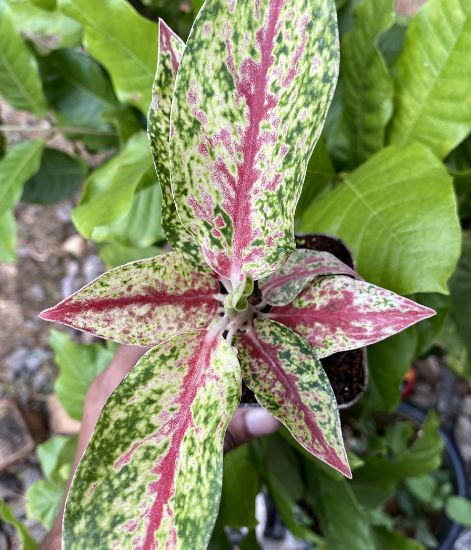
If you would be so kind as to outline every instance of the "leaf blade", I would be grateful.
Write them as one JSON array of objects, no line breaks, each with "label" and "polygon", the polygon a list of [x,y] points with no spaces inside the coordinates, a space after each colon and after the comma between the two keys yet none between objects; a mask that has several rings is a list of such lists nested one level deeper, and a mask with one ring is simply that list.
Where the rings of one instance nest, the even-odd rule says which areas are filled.
[{"label": "leaf blade", "polygon": [[123,0],[107,0],[97,3],[92,0],[60,0],[59,5],[66,14],[80,22],[84,28],[84,39],[88,50],[109,72],[119,99],[124,102],[128,102],[140,108],[142,112],[146,113],[150,102],[150,94],[156,58],[155,53],[148,45],[157,43],[157,27],[136,12],[129,3]]},{"label": "leaf blade", "polygon": [[43,116],[46,111],[46,104],[35,58],[21,38],[15,30],[14,20],[11,10],[5,0],[0,0],[0,91],[8,102],[17,109],[30,111],[39,116]]},{"label": "leaf blade", "polygon": [[409,27],[404,47],[396,64],[397,84],[396,105],[390,133],[390,142],[405,145],[418,141],[430,148],[436,155],[443,159],[471,131],[471,107],[469,102],[463,102],[462,98],[471,95],[471,67],[469,63],[468,54],[471,48],[471,2],[467,0],[454,0],[444,3],[439,0],[430,0],[414,17]]},{"label": "leaf blade", "polygon": [[[172,109],[171,159],[173,164],[172,183],[177,209],[183,222],[196,236],[202,247],[206,260],[216,272],[232,281],[234,288],[243,278],[244,273],[256,279],[268,274],[281,263],[293,248],[293,216],[309,158],[319,135],[337,78],[338,60],[336,16],[334,2],[315,2],[309,7],[301,0],[288,3],[283,0],[271,0],[263,3],[208,0],[202,7],[190,34],[177,78]],[[209,90],[207,74],[214,75]],[[246,21],[253,22],[247,29]]]},{"label": "leaf blade", "polygon": [[[237,360],[227,344],[218,333],[205,331],[180,336],[153,349],[142,358],[111,397],[104,409],[89,447],[78,468],[67,501],[64,522],[64,544],[71,545],[75,542],[92,548],[98,541],[110,548],[118,539],[121,546],[149,548],[155,546],[192,547],[205,548],[216,517],[221,485],[223,436],[231,416],[238,404],[240,392],[240,372]],[[143,409],[154,414],[142,418]],[[117,429],[121,435],[117,442]]]},{"label": "leaf blade", "polygon": [[384,339],[436,313],[432,310],[375,285],[343,276],[334,276],[321,279],[304,290],[290,305],[272,308],[269,314],[270,318],[289,327],[307,339],[316,351],[317,357],[322,358],[337,352],[360,348]]},{"label": "leaf blade", "polygon": [[394,146],[389,147],[372,157],[364,164],[347,176],[346,180],[327,195],[315,201],[303,216],[300,230],[329,233],[341,238],[348,244],[356,259],[359,273],[371,282],[403,294],[412,294],[416,292],[435,292],[447,294],[446,282],[453,271],[459,256],[461,232],[456,212],[456,202],[450,177],[443,166],[429,150],[417,143],[404,149]]},{"label": "leaf blade", "polygon": [[148,116],[148,134],[158,179],[162,192],[162,222],[167,238],[175,249],[181,251],[193,263],[202,264],[200,249],[193,236],[184,228],[178,215],[173,197],[171,185],[169,150],[170,126],[170,117],[171,105],[177,72],[185,47],[184,42],[159,18],[159,52],[156,73],[152,91],[152,99]]},{"label": "leaf blade", "polygon": [[236,342],[244,380],[254,392],[259,402],[288,428],[296,440],[312,454],[346,476],[351,478],[351,473],[343,444],[338,409],[332,389],[319,361],[310,347],[308,342],[281,324],[266,320],[256,320],[252,328],[238,336]]},{"label": "leaf blade", "polygon": [[354,28],[343,37],[341,50],[342,56],[342,89],[345,105],[344,116],[352,154],[351,163],[356,166],[381,149],[384,143],[385,129],[393,111],[393,84],[381,54],[377,47],[380,35],[392,26],[394,19],[393,5],[392,0],[364,0],[354,11],[355,23]]},{"label": "leaf blade", "polygon": [[216,316],[219,304],[215,296],[219,291],[219,283],[210,273],[193,271],[187,267],[184,260],[179,253],[176,252],[130,263],[110,270],[55,306],[40,313],[42,319],[61,323],[117,342],[134,345],[151,346],[183,333],[193,330],[206,328]]},{"label": "leaf blade", "polygon": [[319,277],[330,275],[348,275],[358,279],[358,274],[353,270],[330,253],[305,249],[297,249],[290,255],[286,261],[278,270],[267,277],[259,281],[259,287],[262,292],[262,297],[268,304],[281,306],[291,303],[301,291]]},{"label": "leaf blade", "polygon": [[64,408],[71,417],[77,420],[82,420],[83,408],[86,394],[92,382],[107,366],[113,358],[113,352],[99,344],[80,345],[75,343],[68,334],[54,330],[50,334],[49,344],[54,352],[54,360],[59,368],[59,374],[54,385],[56,395]]}]

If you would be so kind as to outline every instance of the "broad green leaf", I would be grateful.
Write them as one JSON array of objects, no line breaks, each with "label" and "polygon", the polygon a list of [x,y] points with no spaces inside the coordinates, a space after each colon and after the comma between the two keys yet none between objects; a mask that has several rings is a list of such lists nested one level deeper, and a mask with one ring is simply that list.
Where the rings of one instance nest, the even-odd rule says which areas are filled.
[{"label": "broad green leaf", "polygon": [[438,342],[446,351],[445,359],[447,367],[451,369],[454,373],[471,381],[471,362],[469,353],[465,344],[459,334],[456,324],[449,314],[445,320]]},{"label": "broad green leaf", "polygon": [[168,239],[174,248],[181,251],[193,263],[202,264],[200,249],[194,237],[183,226],[177,213],[173,197],[170,178],[169,142],[170,134],[170,113],[177,72],[185,46],[183,42],[163,21],[159,19],[159,51],[156,74],[152,90],[152,101],[148,116],[148,133],[158,180],[162,190],[162,224]]},{"label": "broad green leaf", "polygon": [[48,530],[52,528],[58,512],[64,497],[64,492],[65,482],[56,480],[39,480],[30,486],[26,494],[26,510],[29,518],[37,520]]},{"label": "broad green leaf", "polygon": [[0,261],[11,262],[15,260],[16,226],[13,210],[21,195],[23,183],[38,170],[42,151],[44,145],[42,141],[31,141],[22,143],[11,148],[0,160]]},{"label": "broad green leaf", "polygon": [[291,303],[301,291],[318,278],[330,275],[348,275],[352,277],[358,277],[355,271],[350,268],[330,253],[304,249],[298,249],[292,252],[284,264],[276,271],[259,281],[259,287],[262,292],[262,296],[265,301],[272,305],[285,305]]},{"label": "broad green leaf", "polygon": [[403,454],[391,458],[372,455],[365,457],[365,465],[355,471],[354,485],[372,485],[376,484],[390,489],[395,487],[397,483],[406,477],[419,476],[427,474],[440,466],[444,445],[439,432],[440,422],[435,412],[429,412],[414,442]]},{"label": "broad green leaf", "polygon": [[415,357],[417,338],[416,334],[414,330],[406,330],[368,348],[368,367],[369,379],[372,390],[370,398],[370,406],[376,409],[387,411],[392,411],[396,408],[400,401],[400,386],[408,369],[410,368]]},{"label": "broad green leaf", "polygon": [[471,501],[465,497],[459,496],[451,496],[446,500],[445,510],[446,514],[451,520],[456,522],[467,527],[471,527]]},{"label": "broad green leaf", "polygon": [[41,156],[44,145],[43,141],[38,140],[34,141],[26,141],[11,148],[7,153],[0,161],[0,213],[15,206],[20,199],[23,185],[28,179],[36,173],[40,165]]},{"label": "broad green leaf", "polygon": [[9,505],[0,499],[0,519],[14,527],[21,541],[23,550],[36,550],[39,548],[39,544],[32,538],[24,524],[19,520],[15,516]]},{"label": "broad green leaf", "polygon": [[44,149],[42,156],[39,171],[24,184],[21,200],[26,202],[44,205],[55,203],[65,199],[71,195],[76,191],[83,181],[85,176],[85,168],[81,161],[62,152],[55,149]]},{"label": "broad green leaf", "polygon": [[219,283],[212,273],[195,271],[187,266],[182,256],[177,251],[154,258],[133,262],[110,270],[55,306],[42,312],[39,316],[46,320],[57,322],[121,343],[146,346],[154,345],[180,334],[193,330],[206,328],[217,316],[219,303],[215,296],[219,293]]},{"label": "broad green leaf", "polygon": [[76,437],[58,435],[53,437],[37,447],[37,455],[43,474],[46,479],[53,479],[59,471],[62,471],[62,467],[66,465],[70,466],[73,460],[77,441]]},{"label": "broad green leaf", "polygon": [[8,209],[1,213],[0,214],[0,262],[12,262],[16,260],[15,252],[16,234],[17,234],[14,214],[12,209]]},{"label": "broad green leaf", "polygon": [[411,477],[405,478],[404,483],[407,489],[412,495],[425,504],[429,504],[432,500],[435,492],[437,488],[437,481],[430,475],[423,475],[425,476]]},{"label": "broad green leaf", "polygon": [[70,416],[78,420],[82,419],[84,400],[91,383],[107,366],[113,357],[113,352],[99,344],[84,345],[73,342],[69,334],[52,329],[49,343],[55,354],[54,359],[59,368],[59,375],[55,383],[55,392],[61,403]]},{"label": "broad green leaf", "polygon": [[471,64],[468,59],[471,48],[471,0],[429,0],[411,21],[402,52],[395,66],[397,81],[395,109],[391,128],[390,139],[393,144],[407,145],[415,141],[423,143],[442,159],[471,131],[471,103],[462,99],[471,96]]},{"label": "broad green leaf", "polygon": [[370,281],[400,293],[429,292],[447,293],[446,281],[454,270],[459,255],[460,243],[460,229],[456,212],[456,203],[450,177],[443,166],[430,151],[417,143],[407,148],[387,147],[346,177],[345,181],[325,196],[314,202],[304,215],[300,230],[330,233],[342,238],[349,246],[355,256],[359,273]]},{"label": "broad green leaf", "polygon": [[151,173],[154,180],[153,184],[136,192],[132,200],[131,207],[125,217],[114,223],[107,226],[97,226],[92,233],[92,239],[96,242],[104,242],[108,241],[120,243],[124,246],[143,247],[147,247],[158,241],[166,240],[163,232],[159,217],[156,213],[159,212],[161,205],[161,190],[155,179],[154,169],[150,167]]},{"label": "broad green leaf", "polygon": [[293,236],[294,212],[311,154],[321,131],[335,86],[338,69],[338,49],[335,5],[333,0],[293,1],[234,2],[229,0],[206,0],[191,31],[178,73],[172,107],[171,160],[173,165],[172,184],[176,205],[182,221],[197,237],[207,261],[216,272],[231,280],[234,288],[246,273],[255,280],[267,275],[280,265],[294,247]]},{"label": "broad green leaf", "polygon": [[[95,142],[99,140],[109,147],[115,145],[117,132],[112,123],[116,119],[124,115],[125,109],[119,103],[114,93],[111,83],[99,65],[88,55],[69,49],[62,49],[53,52],[49,55],[40,59],[40,68],[44,84],[45,93],[49,103],[56,112],[57,117],[60,123],[68,128],[67,135],[84,139],[86,144],[92,148],[96,148]],[[74,134],[72,128],[77,128],[78,133]],[[95,131],[98,135],[94,136]]]},{"label": "broad green leaf", "polygon": [[299,200],[296,207],[296,220],[300,219],[305,210],[307,209],[316,196],[326,191],[335,175],[335,170],[324,140],[321,138],[317,143],[313,153],[308,164],[306,175]]},{"label": "broad green leaf", "polygon": [[57,0],[31,0],[32,3],[46,10],[54,10],[56,6],[57,2]]},{"label": "broad green leaf", "polygon": [[11,10],[5,0],[0,0],[0,93],[10,105],[17,109],[30,111],[39,116],[43,116],[46,110],[46,106],[35,58],[16,31],[14,20]]},{"label": "broad green leaf", "polygon": [[79,204],[72,212],[72,219],[78,231],[86,238],[92,238],[94,229],[99,226],[110,225],[123,219],[131,208],[133,196],[138,185],[144,176],[152,166],[152,160],[145,134],[141,133],[132,137],[121,152],[91,174],[85,184],[84,192]]},{"label": "broad green leaf", "polygon": [[312,520],[302,509],[299,504],[305,493],[305,489],[299,457],[289,443],[285,441],[279,433],[276,433],[258,440],[252,444],[258,461],[258,466],[270,498],[275,506],[280,518],[289,530],[295,537],[312,542],[317,542],[319,537],[314,532],[312,528]]},{"label": "broad green leaf", "polygon": [[306,338],[313,347],[317,356],[322,358],[338,352],[361,348],[389,337],[424,319],[434,315],[434,311],[403,297],[377,286],[342,275],[319,278],[302,291],[290,305],[271,307],[268,317],[289,327]]},{"label": "broad green leaf", "polygon": [[325,538],[327,548],[358,550],[376,550],[372,537],[371,527],[366,513],[357,500],[349,484],[343,479],[336,480],[327,475],[312,462],[305,461],[305,467],[307,471],[307,482],[308,486],[306,498],[320,520],[322,534]]},{"label": "broad green leaf", "polygon": [[16,29],[26,38],[32,41],[40,53],[47,53],[58,48],[75,47],[80,44],[82,33],[81,25],[76,21],[66,16],[58,10],[50,9],[45,6],[35,5],[38,0],[7,0],[13,14]]},{"label": "broad green leaf", "polygon": [[115,267],[134,261],[153,257],[163,253],[164,250],[154,246],[146,247],[134,247],[124,246],[118,243],[114,242],[105,244],[99,247],[99,253],[100,257],[105,264],[109,268]]},{"label": "broad green leaf", "polygon": [[381,54],[377,48],[379,37],[394,23],[393,0],[363,0],[356,8],[354,14],[354,28],[344,35],[341,48],[342,62],[342,88],[344,103],[344,114],[350,147],[350,164],[354,166],[360,164],[383,147],[386,126],[392,114],[393,102],[393,84]]},{"label": "broad green leaf", "polygon": [[224,457],[223,483],[220,507],[218,519],[223,525],[234,528],[243,527],[254,527],[258,524],[255,514],[255,499],[260,490],[260,482],[259,475],[252,459],[250,450],[248,445],[243,445],[229,453]]},{"label": "broad green leaf", "polygon": [[462,253],[456,270],[450,282],[451,302],[451,315],[461,338],[466,347],[469,356],[471,356],[471,238],[466,234],[463,243]]},{"label": "broad green leaf", "polygon": [[241,382],[238,361],[229,346],[217,331],[201,331],[178,336],[149,351],[130,372],[106,404],[88,448],[76,472],[66,505],[63,541],[65,547],[93,548],[99,546],[111,549],[116,543],[121,548],[206,548],[217,515],[222,481],[222,447],[225,430],[239,403]]},{"label": "broad green leaf", "polygon": [[312,454],[346,476],[351,477],[343,443],[338,410],[333,391],[320,362],[308,342],[281,324],[268,320],[257,319],[251,328],[237,336],[236,345],[245,383],[252,389],[259,403],[284,424],[298,442]]},{"label": "broad green leaf", "polygon": [[426,547],[417,541],[412,539],[408,538],[398,531],[390,531],[383,527],[373,527],[373,534],[377,550],[426,550]]},{"label": "broad green leaf", "polygon": [[137,13],[127,0],[103,0],[99,2],[95,0],[59,0],[59,5],[67,15],[77,20],[84,26],[84,41],[88,51],[106,68],[110,75],[117,94],[121,101],[130,103],[140,108],[142,112],[147,112],[151,97],[151,90],[154,70],[156,63],[156,54],[154,46],[157,42],[157,26]]}]

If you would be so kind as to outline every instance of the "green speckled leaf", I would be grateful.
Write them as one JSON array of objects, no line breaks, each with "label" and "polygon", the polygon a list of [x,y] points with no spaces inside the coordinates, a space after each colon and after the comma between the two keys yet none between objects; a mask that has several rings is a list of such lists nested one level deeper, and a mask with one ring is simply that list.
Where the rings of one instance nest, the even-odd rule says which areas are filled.
[{"label": "green speckled leaf", "polygon": [[296,440],[315,456],[347,476],[352,477],[344,448],[337,405],[332,388],[319,360],[307,341],[284,326],[269,320],[257,320],[251,328],[238,336],[236,340],[244,381],[254,392],[258,401],[272,414],[286,425]]},{"label": "green speckled leaf", "polygon": [[177,335],[193,330],[206,328],[216,316],[219,305],[216,296],[219,292],[219,283],[212,273],[199,272],[189,268],[180,253],[174,252],[168,254],[129,263],[110,270],[55,306],[42,312],[39,316],[46,320],[57,322],[121,343],[146,346],[155,345]]},{"label": "green speckled leaf", "polygon": [[471,44],[471,0],[429,0],[419,11],[411,22],[401,54],[397,61],[395,68],[397,83],[396,101],[390,136],[391,143],[407,145],[416,141],[423,143],[442,159],[471,131],[471,64],[470,60]]},{"label": "green speckled leaf", "polygon": [[119,548],[124,549],[162,549],[201,550],[206,547],[216,518],[222,483],[222,445],[226,427],[239,402],[240,392],[240,369],[236,358],[230,347],[216,331],[203,331],[179,336],[149,351],[130,372],[109,400],[102,413],[89,446],[76,472],[66,505],[63,540],[65,549]]},{"label": "green speckled leaf", "polygon": [[340,275],[321,278],[302,291],[291,304],[272,308],[269,314],[270,318],[289,327],[306,338],[314,348],[318,357],[322,358],[337,352],[360,348],[382,340],[418,322],[435,314],[433,310],[377,286]]},{"label": "green speckled leaf", "polygon": [[269,304],[274,305],[285,305],[291,303],[300,292],[313,281],[319,277],[330,275],[348,275],[355,278],[359,277],[357,273],[330,253],[305,249],[297,249],[289,256],[287,260],[278,270],[267,277],[259,281],[259,287],[262,292],[263,299]]},{"label": "green speckled leaf", "polygon": [[177,72],[185,46],[183,41],[161,20],[159,20],[159,51],[156,74],[152,90],[152,101],[148,116],[148,133],[156,171],[162,191],[162,224],[168,239],[174,248],[181,251],[189,261],[198,265],[202,264],[200,248],[195,239],[183,226],[178,216],[173,198],[170,177],[169,145],[171,105]]},{"label": "green speckled leaf", "polygon": [[294,248],[293,231],[294,210],[298,199],[309,159],[320,133],[336,82],[338,69],[338,47],[335,6],[333,0],[207,0],[199,13],[189,37],[177,77],[172,109],[171,160],[173,164],[172,183],[176,205],[183,223],[196,234],[208,264],[222,276],[231,280],[234,287],[242,280],[244,272],[256,280],[272,272]]}]

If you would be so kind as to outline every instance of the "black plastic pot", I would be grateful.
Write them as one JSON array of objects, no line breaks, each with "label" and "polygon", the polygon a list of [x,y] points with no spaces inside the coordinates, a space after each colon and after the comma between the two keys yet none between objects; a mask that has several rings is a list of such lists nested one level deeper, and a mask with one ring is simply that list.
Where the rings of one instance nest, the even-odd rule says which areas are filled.
[{"label": "black plastic pot", "polygon": [[[444,464],[445,468],[451,471],[455,494],[464,497],[469,497],[469,482],[463,461],[451,435],[445,429],[440,429],[440,435],[445,445],[444,456]],[[437,536],[440,543],[438,550],[452,550],[457,539],[463,529],[461,525],[455,523],[450,520],[444,514]],[[423,424],[426,414],[408,402],[402,401],[397,411],[402,415],[419,424]]]},{"label": "black plastic pot", "polygon": [[[352,406],[362,397],[367,388],[368,372],[366,348],[337,353],[320,360],[332,386],[339,408],[344,409]],[[297,248],[329,252],[351,268],[355,269],[354,259],[349,249],[341,239],[323,234],[311,233],[313,234],[297,234],[295,238]]]}]

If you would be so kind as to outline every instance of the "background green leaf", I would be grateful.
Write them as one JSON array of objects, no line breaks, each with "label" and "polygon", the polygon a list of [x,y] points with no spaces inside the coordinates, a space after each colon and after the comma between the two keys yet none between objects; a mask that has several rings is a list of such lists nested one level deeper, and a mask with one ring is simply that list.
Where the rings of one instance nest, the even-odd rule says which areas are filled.
[{"label": "background green leaf", "polygon": [[445,510],[448,517],[452,520],[458,523],[467,527],[471,527],[471,502],[467,499],[463,497],[457,496],[450,496],[446,502]]},{"label": "background green leaf", "polygon": [[118,221],[107,226],[98,226],[93,229],[92,239],[97,242],[111,241],[130,247],[148,247],[157,241],[166,240],[160,221],[161,203],[162,195],[160,186],[157,182],[155,171],[152,166],[144,175],[139,184],[139,188],[133,196],[131,206],[127,214]]},{"label": "background green leaf", "polygon": [[471,0],[429,0],[416,15],[409,26],[403,50],[395,66],[397,84],[395,108],[390,137],[392,143],[404,145],[417,141],[427,145],[438,156],[442,158],[464,139],[471,129],[471,101],[462,100],[471,96],[471,66],[469,55],[471,48]]},{"label": "background green leaf", "polygon": [[45,115],[46,106],[35,58],[17,32],[15,28],[14,19],[10,9],[5,0],[0,0],[0,92],[11,105],[17,109],[28,110],[39,116]]},{"label": "background green leaf", "polygon": [[224,459],[223,480],[223,484],[219,514],[219,520],[225,525],[231,527],[254,527],[258,524],[255,514],[255,499],[260,489],[260,479],[256,468],[248,445],[244,445],[227,454]]},{"label": "background green leaf", "polygon": [[72,212],[72,219],[78,231],[86,238],[91,238],[96,227],[112,224],[123,219],[131,208],[134,193],[140,181],[153,165],[146,134],[142,133],[132,137],[121,151],[109,161],[90,175],[85,184],[84,192],[79,204]]},{"label": "background green leaf", "polygon": [[341,72],[345,122],[350,146],[350,164],[356,166],[381,149],[384,143],[385,127],[392,114],[393,100],[393,85],[384,61],[377,47],[379,37],[394,23],[393,0],[363,0],[354,11],[354,28],[343,36],[341,51]]},{"label": "background green leaf", "polygon": [[[77,127],[79,134],[91,148],[101,148],[116,145],[118,132],[112,123],[113,117],[124,110],[117,100],[110,81],[100,66],[90,57],[82,53],[69,49],[62,49],[53,52],[40,60],[40,69],[44,84],[45,93],[50,104],[56,112],[59,123],[68,127]],[[66,134],[74,138],[74,134],[70,129]],[[103,136],[93,136],[94,132]],[[88,128],[90,136],[85,135]]]},{"label": "background green leaf", "polygon": [[23,36],[33,42],[37,50],[41,53],[47,53],[52,50],[59,48],[79,46],[82,35],[82,28],[80,24],[52,7],[41,6],[39,0],[7,0],[12,12],[16,28]]},{"label": "background green leaf", "polygon": [[69,334],[52,329],[49,343],[55,353],[54,358],[60,370],[55,386],[55,391],[60,401],[69,415],[77,420],[81,420],[84,400],[89,387],[98,374],[107,367],[114,355],[113,351],[99,344],[81,345],[73,342]]},{"label": "background green leaf", "polygon": [[0,519],[9,524],[13,526],[16,530],[23,546],[23,550],[35,550],[39,548],[39,544],[32,538],[24,524],[16,518],[11,508],[2,500],[0,500]]},{"label": "background green leaf", "polygon": [[471,238],[466,234],[463,243],[462,253],[457,268],[450,282],[451,302],[451,315],[459,334],[465,345],[469,355],[471,356]]},{"label": "background green leaf", "polygon": [[78,188],[81,184],[85,176],[85,168],[82,162],[75,158],[55,149],[45,149],[42,156],[39,171],[24,184],[21,201],[44,205],[58,202],[72,195]]},{"label": "background green leaf", "polygon": [[399,403],[400,399],[400,385],[415,356],[415,352],[417,343],[417,339],[415,331],[409,329],[393,336],[383,341],[368,347],[368,361],[369,377],[372,393],[370,397],[370,405],[374,408],[381,410],[390,411],[394,410]]},{"label": "background green leaf", "polygon": [[39,170],[41,156],[44,144],[41,140],[35,141],[26,141],[11,148],[4,157],[0,161],[0,212],[4,211],[15,206],[20,198],[23,184]]},{"label": "background green leaf", "polygon": [[16,230],[16,225],[13,210],[9,209],[0,214],[0,262],[13,262],[15,259],[15,247],[17,231]]},{"label": "background green leaf", "polygon": [[331,192],[315,201],[305,213],[300,227],[301,231],[325,232],[342,238],[351,249],[357,261],[358,272],[369,281],[402,294],[421,292],[447,293],[446,281],[453,272],[459,255],[460,243],[460,229],[456,213],[456,203],[450,177],[441,163],[424,147],[416,144],[408,148],[389,147],[374,156],[352,173],[345,176],[345,180]]},{"label": "background green leaf", "polygon": [[99,2],[92,0],[59,0],[59,4],[66,14],[80,22],[84,28],[84,41],[89,52],[108,70],[118,96],[121,101],[130,103],[139,107],[143,113],[147,113],[151,98],[151,89],[155,71],[157,56],[157,26],[137,13],[131,5],[124,0],[103,0]]}]

